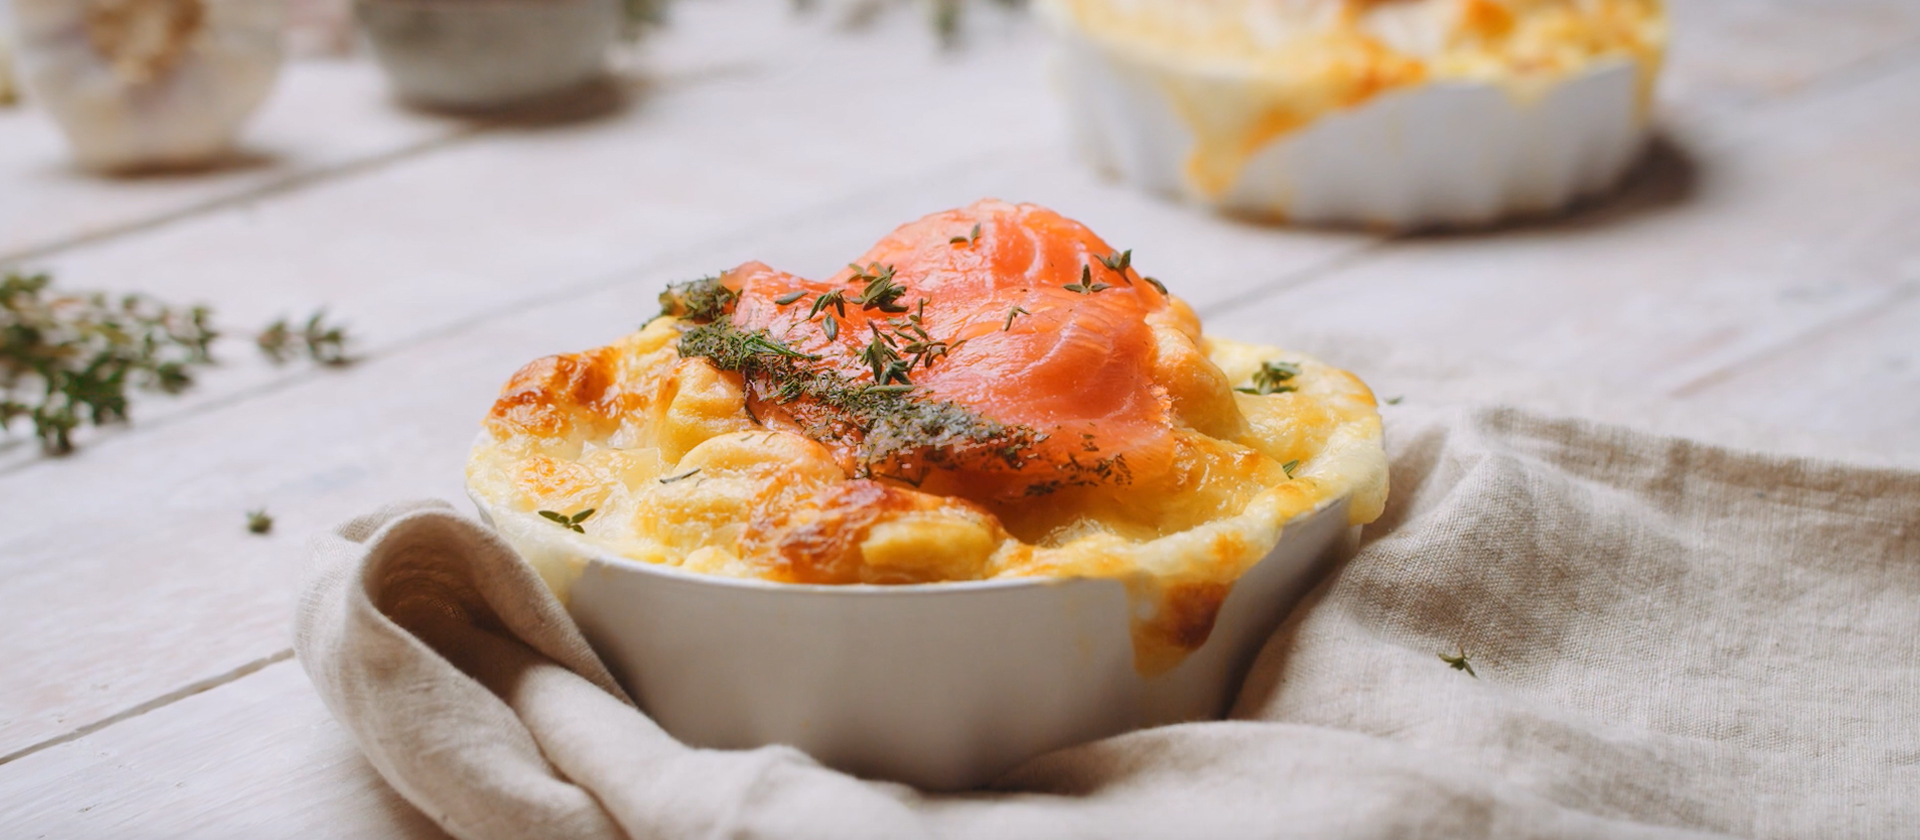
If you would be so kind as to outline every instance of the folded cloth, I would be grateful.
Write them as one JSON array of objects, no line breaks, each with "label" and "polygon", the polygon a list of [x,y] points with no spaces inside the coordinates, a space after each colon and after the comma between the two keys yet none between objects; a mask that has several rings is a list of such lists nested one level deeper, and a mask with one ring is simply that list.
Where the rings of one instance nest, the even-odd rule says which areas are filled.
[{"label": "folded cloth", "polygon": [[1264,648],[1228,720],[1144,730],[1038,757],[977,794],[938,796],[836,773],[785,746],[733,752],[692,749],[673,740],[630,703],[534,572],[486,528],[435,502],[395,506],[345,524],[318,544],[298,608],[295,648],[322,698],[386,780],[459,838],[852,837],[1680,837],[1891,837],[1920,827],[1920,473],[1754,453],[1521,410],[1399,407],[1390,418],[1393,490],[1386,516],[1367,529],[1360,551],[1307,599]]}]

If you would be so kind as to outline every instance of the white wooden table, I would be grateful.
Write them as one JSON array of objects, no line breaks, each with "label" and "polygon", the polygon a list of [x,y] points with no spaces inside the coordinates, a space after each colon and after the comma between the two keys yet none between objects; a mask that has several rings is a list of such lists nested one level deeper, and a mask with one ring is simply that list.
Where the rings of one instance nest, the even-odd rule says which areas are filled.
[{"label": "white wooden table", "polygon": [[[527,359],[606,342],[648,318],[659,286],[755,258],[805,274],[826,274],[900,222],[986,195],[1041,202],[1084,220],[1193,302],[1216,331],[1314,350],[1315,336],[1357,336],[1552,388],[1577,387],[1615,407],[1678,403],[1896,464],[1920,452],[1920,4],[1907,0],[1673,0],[1679,36],[1662,90],[1662,151],[1626,192],[1559,222],[1471,236],[1402,238],[1257,227],[1159,201],[1098,179],[1068,153],[1032,29],[988,15],[966,51],[945,55],[903,14],[857,34],[791,15],[784,1],[686,0],[670,29],[646,47],[628,106],[601,118],[549,125],[486,124],[406,111],[388,102],[377,70],[364,60],[295,64],[249,135],[254,164],[199,176],[101,180],[70,171],[51,124],[29,109],[0,110],[0,262],[54,272],[63,287],[135,290],[213,305],[236,330],[323,306],[352,325],[362,360],[344,371],[266,365],[238,338],[221,344],[226,363],[186,397],[138,401],[133,426],[85,436],[77,455],[46,460],[25,440],[0,445],[0,837],[439,836],[371,771],[316,699],[288,647],[293,591],[306,535],[383,501],[425,495],[459,500],[465,449],[498,384]],[[266,506],[279,522],[267,538],[245,533],[243,511]],[[1375,387],[1416,400],[1431,382],[1403,377]]]}]

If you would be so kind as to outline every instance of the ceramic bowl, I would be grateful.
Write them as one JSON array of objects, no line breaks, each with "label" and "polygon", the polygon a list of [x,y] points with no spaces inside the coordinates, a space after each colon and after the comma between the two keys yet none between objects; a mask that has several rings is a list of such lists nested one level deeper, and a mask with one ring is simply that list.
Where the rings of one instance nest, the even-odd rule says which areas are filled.
[{"label": "ceramic bowl", "polygon": [[513,107],[578,88],[604,76],[606,53],[620,33],[623,20],[621,0],[358,0],[355,14],[368,34],[376,57],[401,99],[429,107],[465,110]]},{"label": "ceramic bowl", "polygon": [[[1612,187],[1634,165],[1648,136],[1639,62],[1628,59],[1607,60],[1525,97],[1489,83],[1439,82],[1384,93],[1349,109],[1335,111],[1258,148],[1225,188],[1202,189],[1187,173],[1196,143],[1194,130],[1177,112],[1164,79],[1171,70],[1128,55],[1083,35],[1070,23],[1053,19],[1054,70],[1077,142],[1097,166],[1144,188],[1240,214],[1295,222],[1357,225],[1390,230],[1483,225],[1514,217],[1544,214]],[[1250,79],[1221,72],[1184,77],[1182,87],[1206,98],[1201,106],[1218,111],[1262,108],[1262,89]]]},{"label": "ceramic bowl", "polygon": [[542,573],[621,684],[664,729],[689,745],[722,749],[792,744],[829,766],[864,777],[903,782],[931,790],[960,790],[984,785],[1024,761],[1053,750],[1146,726],[1219,717],[1227,710],[1255,654],[1307,589],[1353,544],[1346,500],[1335,501],[1290,521],[1274,549],[1234,585],[1206,642],[1177,667],[1149,678],[1135,670],[1127,593],[1116,580],[1036,578],[896,586],[797,585],[699,574],[607,555],[594,545],[530,513],[495,508],[475,494],[481,514]]}]

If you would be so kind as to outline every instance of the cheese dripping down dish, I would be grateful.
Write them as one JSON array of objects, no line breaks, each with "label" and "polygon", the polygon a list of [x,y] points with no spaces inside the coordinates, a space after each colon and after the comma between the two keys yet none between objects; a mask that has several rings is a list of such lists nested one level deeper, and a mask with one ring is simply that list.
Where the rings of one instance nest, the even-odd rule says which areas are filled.
[{"label": "cheese dripping down dish", "polygon": [[[1611,64],[1630,63],[1637,78],[1639,120],[1645,122],[1669,35],[1663,0],[1039,0],[1039,9],[1056,30],[1074,34],[1146,77],[1195,136],[1183,173],[1188,187],[1199,195],[1220,199],[1232,189],[1245,166],[1264,150],[1329,117],[1354,110],[1388,94],[1438,85],[1490,85],[1520,104],[1542,101],[1563,83]],[[1444,125],[1415,132],[1403,143],[1425,142]]]},{"label": "cheese dripping down dish", "polygon": [[1388,479],[1375,398],[1355,376],[1298,353],[1206,337],[1192,309],[1086,227],[1043,207],[987,200],[908,223],[826,280],[808,280],[756,263],[667,289],[658,318],[606,347],[536,360],[505,385],[469,458],[469,489],[487,507],[546,516],[556,537],[583,541],[599,554],[705,574],[794,584],[891,586],[1017,578],[1108,578],[1124,583],[1132,606],[1135,665],[1144,675],[1163,672],[1205,642],[1232,583],[1270,552],[1289,520],[1345,499],[1353,525],[1373,521],[1383,509]]}]

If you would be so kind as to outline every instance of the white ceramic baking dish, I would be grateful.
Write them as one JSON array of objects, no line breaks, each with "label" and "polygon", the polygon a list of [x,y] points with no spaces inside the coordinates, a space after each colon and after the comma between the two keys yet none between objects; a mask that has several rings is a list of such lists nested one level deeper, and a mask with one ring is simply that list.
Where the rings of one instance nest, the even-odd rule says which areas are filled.
[{"label": "white ceramic baking dish", "polygon": [[1053,15],[1054,71],[1077,142],[1097,166],[1144,188],[1241,214],[1299,222],[1345,224],[1390,229],[1482,225],[1508,218],[1546,213],[1612,187],[1640,156],[1648,131],[1637,60],[1611,59],[1525,97],[1495,83],[1439,82],[1384,93],[1350,109],[1332,112],[1259,148],[1224,190],[1203,189],[1186,174],[1197,136],[1169,96],[1168,74],[1184,72],[1181,88],[1209,100],[1203,106],[1216,112],[1262,108],[1262,89],[1249,78],[1155,65],[1093,40]]},{"label": "white ceramic baking dish", "polygon": [[1121,583],[1106,579],[1020,579],[884,587],[799,585],[704,575],[607,555],[594,544],[530,513],[495,508],[475,494],[480,513],[548,580],[621,684],[665,730],[690,745],[720,749],[792,744],[832,767],[865,777],[900,781],[931,790],[958,790],[984,785],[1025,760],[1056,749],[1149,725],[1219,717],[1230,704],[1253,657],[1303,594],[1353,543],[1346,500],[1329,503],[1290,522],[1272,552],[1234,584],[1208,640],[1179,666],[1149,679],[1135,670],[1127,595]]}]

